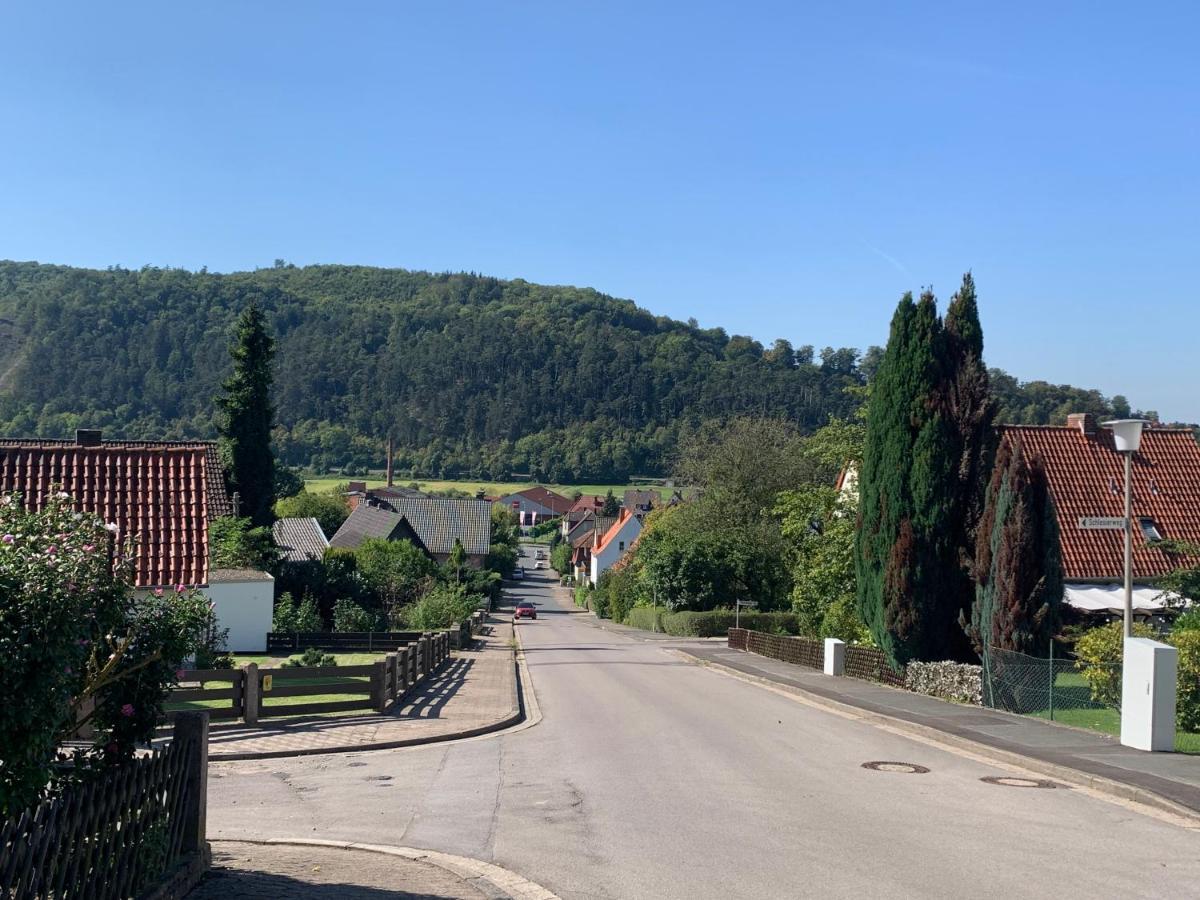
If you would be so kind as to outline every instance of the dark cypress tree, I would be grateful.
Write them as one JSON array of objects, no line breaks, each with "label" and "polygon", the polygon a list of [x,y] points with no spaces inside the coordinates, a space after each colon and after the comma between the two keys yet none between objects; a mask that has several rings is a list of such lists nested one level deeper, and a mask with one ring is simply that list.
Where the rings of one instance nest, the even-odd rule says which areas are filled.
[{"label": "dark cypress tree", "polygon": [[973,276],[968,271],[947,310],[944,323],[947,370],[944,398],[945,412],[954,426],[958,457],[955,475],[956,483],[950,517],[957,571],[951,574],[953,589],[945,593],[945,609],[938,615],[948,629],[947,650],[950,657],[965,658],[967,653],[958,624],[968,614],[974,600],[974,585],[971,575],[975,563],[977,530],[984,508],[984,497],[995,454],[994,422],[997,407],[991,394],[988,374],[982,358],[983,336],[979,320]]},{"label": "dark cypress tree", "polygon": [[940,614],[946,590],[954,590],[949,574],[956,566],[950,519],[956,482],[954,471],[958,461],[956,434],[943,406],[946,363],[945,336],[932,294],[926,291],[917,303],[906,293],[893,317],[888,345],[874,380],[869,406],[860,487],[859,523],[855,541],[859,613],[894,666],[915,659],[945,658],[948,629]]},{"label": "dark cypress tree", "polygon": [[271,447],[271,432],[274,421],[274,410],[270,397],[273,378],[271,369],[274,347],[264,313],[252,302],[239,317],[231,350],[234,371],[222,384],[223,393],[216,398],[221,453],[231,487],[240,497],[240,515],[249,517],[255,526],[270,526],[274,519],[274,460]]},{"label": "dark cypress tree", "polygon": [[1037,457],[1028,458],[1017,440],[1002,441],[988,487],[985,510],[980,523],[975,569],[978,582],[967,633],[978,654],[986,659],[992,647],[1039,656],[1046,656],[1057,624],[1063,589],[1063,576],[1057,519],[1043,466]]}]

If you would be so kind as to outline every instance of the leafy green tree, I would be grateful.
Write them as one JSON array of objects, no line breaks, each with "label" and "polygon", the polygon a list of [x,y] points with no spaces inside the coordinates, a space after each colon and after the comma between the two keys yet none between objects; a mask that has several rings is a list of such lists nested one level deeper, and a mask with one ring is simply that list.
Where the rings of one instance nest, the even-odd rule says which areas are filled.
[{"label": "leafy green tree", "polygon": [[946,373],[943,331],[932,294],[927,292],[915,304],[910,293],[903,297],[892,320],[888,344],[872,386],[860,481],[859,521],[856,538],[856,576],[859,614],[894,667],[913,659],[942,658],[951,642],[941,606],[946,591],[953,591],[959,564],[946,516],[952,506],[951,497],[959,455],[952,422],[948,421],[940,403]]},{"label": "leafy green tree", "polygon": [[287,498],[295,496],[305,490],[304,480],[293,470],[285,466],[276,465],[274,473],[274,494],[276,498]]},{"label": "leafy green tree", "polygon": [[393,620],[399,608],[413,602],[427,590],[437,570],[433,561],[410,541],[404,540],[391,541],[379,538],[367,538],[355,551],[358,570],[375,596],[378,607],[389,620]]},{"label": "leafy green tree", "polygon": [[222,384],[223,392],[216,399],[221,451],[232,489],[240,495],[241,512],[250,518],[255,525],[269,527],[273,521],[275,479],[271,437],[274,415],[271,393],[273,381],[271,366],[274,353],[274,343],[264,314],[257,304],[251,303],[238,319],[234,343],[229,350],[233,360],[233,372]]},{"label": "leafy green tree", "polygon": [[274,572],[279,567],[280,557],[269,527],[255,527],[249,517],[218,517],[209,521],[210,560],[214,568],[248,568]]},{"label": "leafy green tree", "polygon": [[415,602],[399,610],[399,615],[406,627],[417,630],[432,630],[446,628],[456,623],[461,623],[471,615],[478,605],[478,597],[469,594],[463,585],[454,585],[441,583],[434,586]]},{"label": "leafy green tree", "polygon": [[376,630],[377,618],[365,609],[347,598],[342,598],[335,603],[333,609],[333,631],[338,632],[368,632]]},{"label": "leafy green tree", "polygon": [[332,537],[349,515],[349,509],[344,497],[337,492],[313,493],[302,491],[292,496],[281,498],[275,504],[276,515],[280,518],[316,518],[326,538]]},{"label": "leafy green tree", "polygon": [[305,594],[300,602],[296,603],[291,593],[285,592],[276,599],[273,612],[272,631],[278,633],[308,633],[324,631],[326,626],[319,612],[315,601],[311,595]]},{"label": "leafy green tree", "polygon": [[801,634],[811,637],[835,637],[862,644],[869,634],[855,613],[856,583],[854,561],[855,522],[857,498],[849,499],[830,486],[820,485],[784,492],[779,495],[777,511],[781,518],[783,534],[788,543],[793,586],[791,594],[792,608],[797,614]]},{"label": "leafy green tree", "polygon": [[976,652],[987,661],[992,649],[1011,650],[1039,657],[1047,655],[1057,622],[1064,587],[1057,518],[1045,473],[1039,458],[1028,459],[1018,440],[1006,440],[1001,443],[988,489],[976,557],[977,589],[969,624],[963,621]]}]

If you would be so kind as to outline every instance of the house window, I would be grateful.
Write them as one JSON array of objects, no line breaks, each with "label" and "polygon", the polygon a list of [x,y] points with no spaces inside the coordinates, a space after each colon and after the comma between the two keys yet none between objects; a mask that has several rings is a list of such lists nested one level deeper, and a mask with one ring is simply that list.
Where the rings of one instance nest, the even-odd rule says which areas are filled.
[{"label": "house window", "polygon": [[623,552],[625,549],[625,542],[620,540],[619,545],[619,552]]},{"label": "house window", "polygon": [[1142,532],[1147,542],[1162,541],[1162,536],[1155,525],[1153,519],[1149,518],[1141,518],[1139,521]]}]

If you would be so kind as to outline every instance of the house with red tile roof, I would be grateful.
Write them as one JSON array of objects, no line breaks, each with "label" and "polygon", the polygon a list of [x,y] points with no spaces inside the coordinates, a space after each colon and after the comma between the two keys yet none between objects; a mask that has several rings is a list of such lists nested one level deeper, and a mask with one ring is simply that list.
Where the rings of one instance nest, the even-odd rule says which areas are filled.
[{"label": "house with red tile roof", "polygon": [[597,584],[601,575],[610,568],[630,550],[642,530],[642,523],[638,516],[624,507],[614,523],[602,534],[598,531],[599,537],[590,552],[590,580],[593,586]]},{"label": "house with red tile roof", "polygon": [[[1019,442],[1023,454],[1040,457],[1057,511],[1066,588],[1065,600],[1076,609],[1098,615],[1119,616],[1123,608],[1124,537],[1122,530],[1099,530],[1083,527],[1084,518],[1124,516],[1124,459],[1115,449],[1111,430],[1100,426],[1092,415],[1072,414],[1065,426],[1002,426],[1001,439]],[[1200,561],[1171,551],[1159,541],[1181,541],[1200,546],[1200,447],[1190,429],[1150,427],[1143,432],[1140,447],[1132,460],[1132,483],[1134,532],[1133,565],[1135,614],[1147,617],[1165,605],[1152,581],[1179,567],[1195,565]]]},{"label": "house with red tile roof", "polygon": [[535,486],[502,497],[497,501],[518,514],[522,526],[531,526],[552,518],[556,518],[567,513],[573,505],[573,501],[541,486]]},{"label": "house with red tile roof", "polygon": [[597,495],[581,495],[562,517],[562,535],[565,539],[574,527],[584,520],[588,515],[599,516],[603,510],[605,502],[605,497]]},{"label": "house with red tile roof", "polygon": [[208,537],[211,520],[235,513],[214,442],[104,441],[100,431],[80,429],[75,440],[0,439],[0,494],[18,493],[28,508],[40,509],[53,491],[69,493],[78,509],[94,514],[113,527],[117,542],[133,544],[133,586],[144,591],[181,584],[201,587],[213,602],[221,626],[229,628],[229,650],[263,650],[272,619],[273,579],[265,573],[211,568]]}]

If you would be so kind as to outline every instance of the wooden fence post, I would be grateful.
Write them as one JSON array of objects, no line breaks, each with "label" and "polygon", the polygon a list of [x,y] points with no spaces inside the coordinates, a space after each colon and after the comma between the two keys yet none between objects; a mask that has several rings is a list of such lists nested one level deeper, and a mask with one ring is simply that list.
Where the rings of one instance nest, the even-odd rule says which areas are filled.
[{"label": "wooden fence post", "polygon": [[209,717],[207,711],[180,712],[175,719],[173,741],[190,746],[189,759],[186,766],[186,805],[183,812],[183,834],[181,850],[185,853],[203,851],[206,838],[208,743]]},{"label": "wooden fence post", "polygon": [[390,700],[394,700],[398,698],[402,692],[400,684],[399,667],[399,661],[398,654],[394,652],[387,655],[388,673],[388,682],[389,686],[388,691]]},{"label": "wooden fence post", "polygon": [[371,677],[371,696],[375,710],[379,713],[386,712],[388,705],[386,682],[387,673],[385,660],[380,659],[373,662],[373,671]]},{"label": "wooden fence post", "polygon": [[261,693],[258,667],[257,663],[248,663],[243,670],[243,722],[247,725],[257,725],[258,721]]}]

